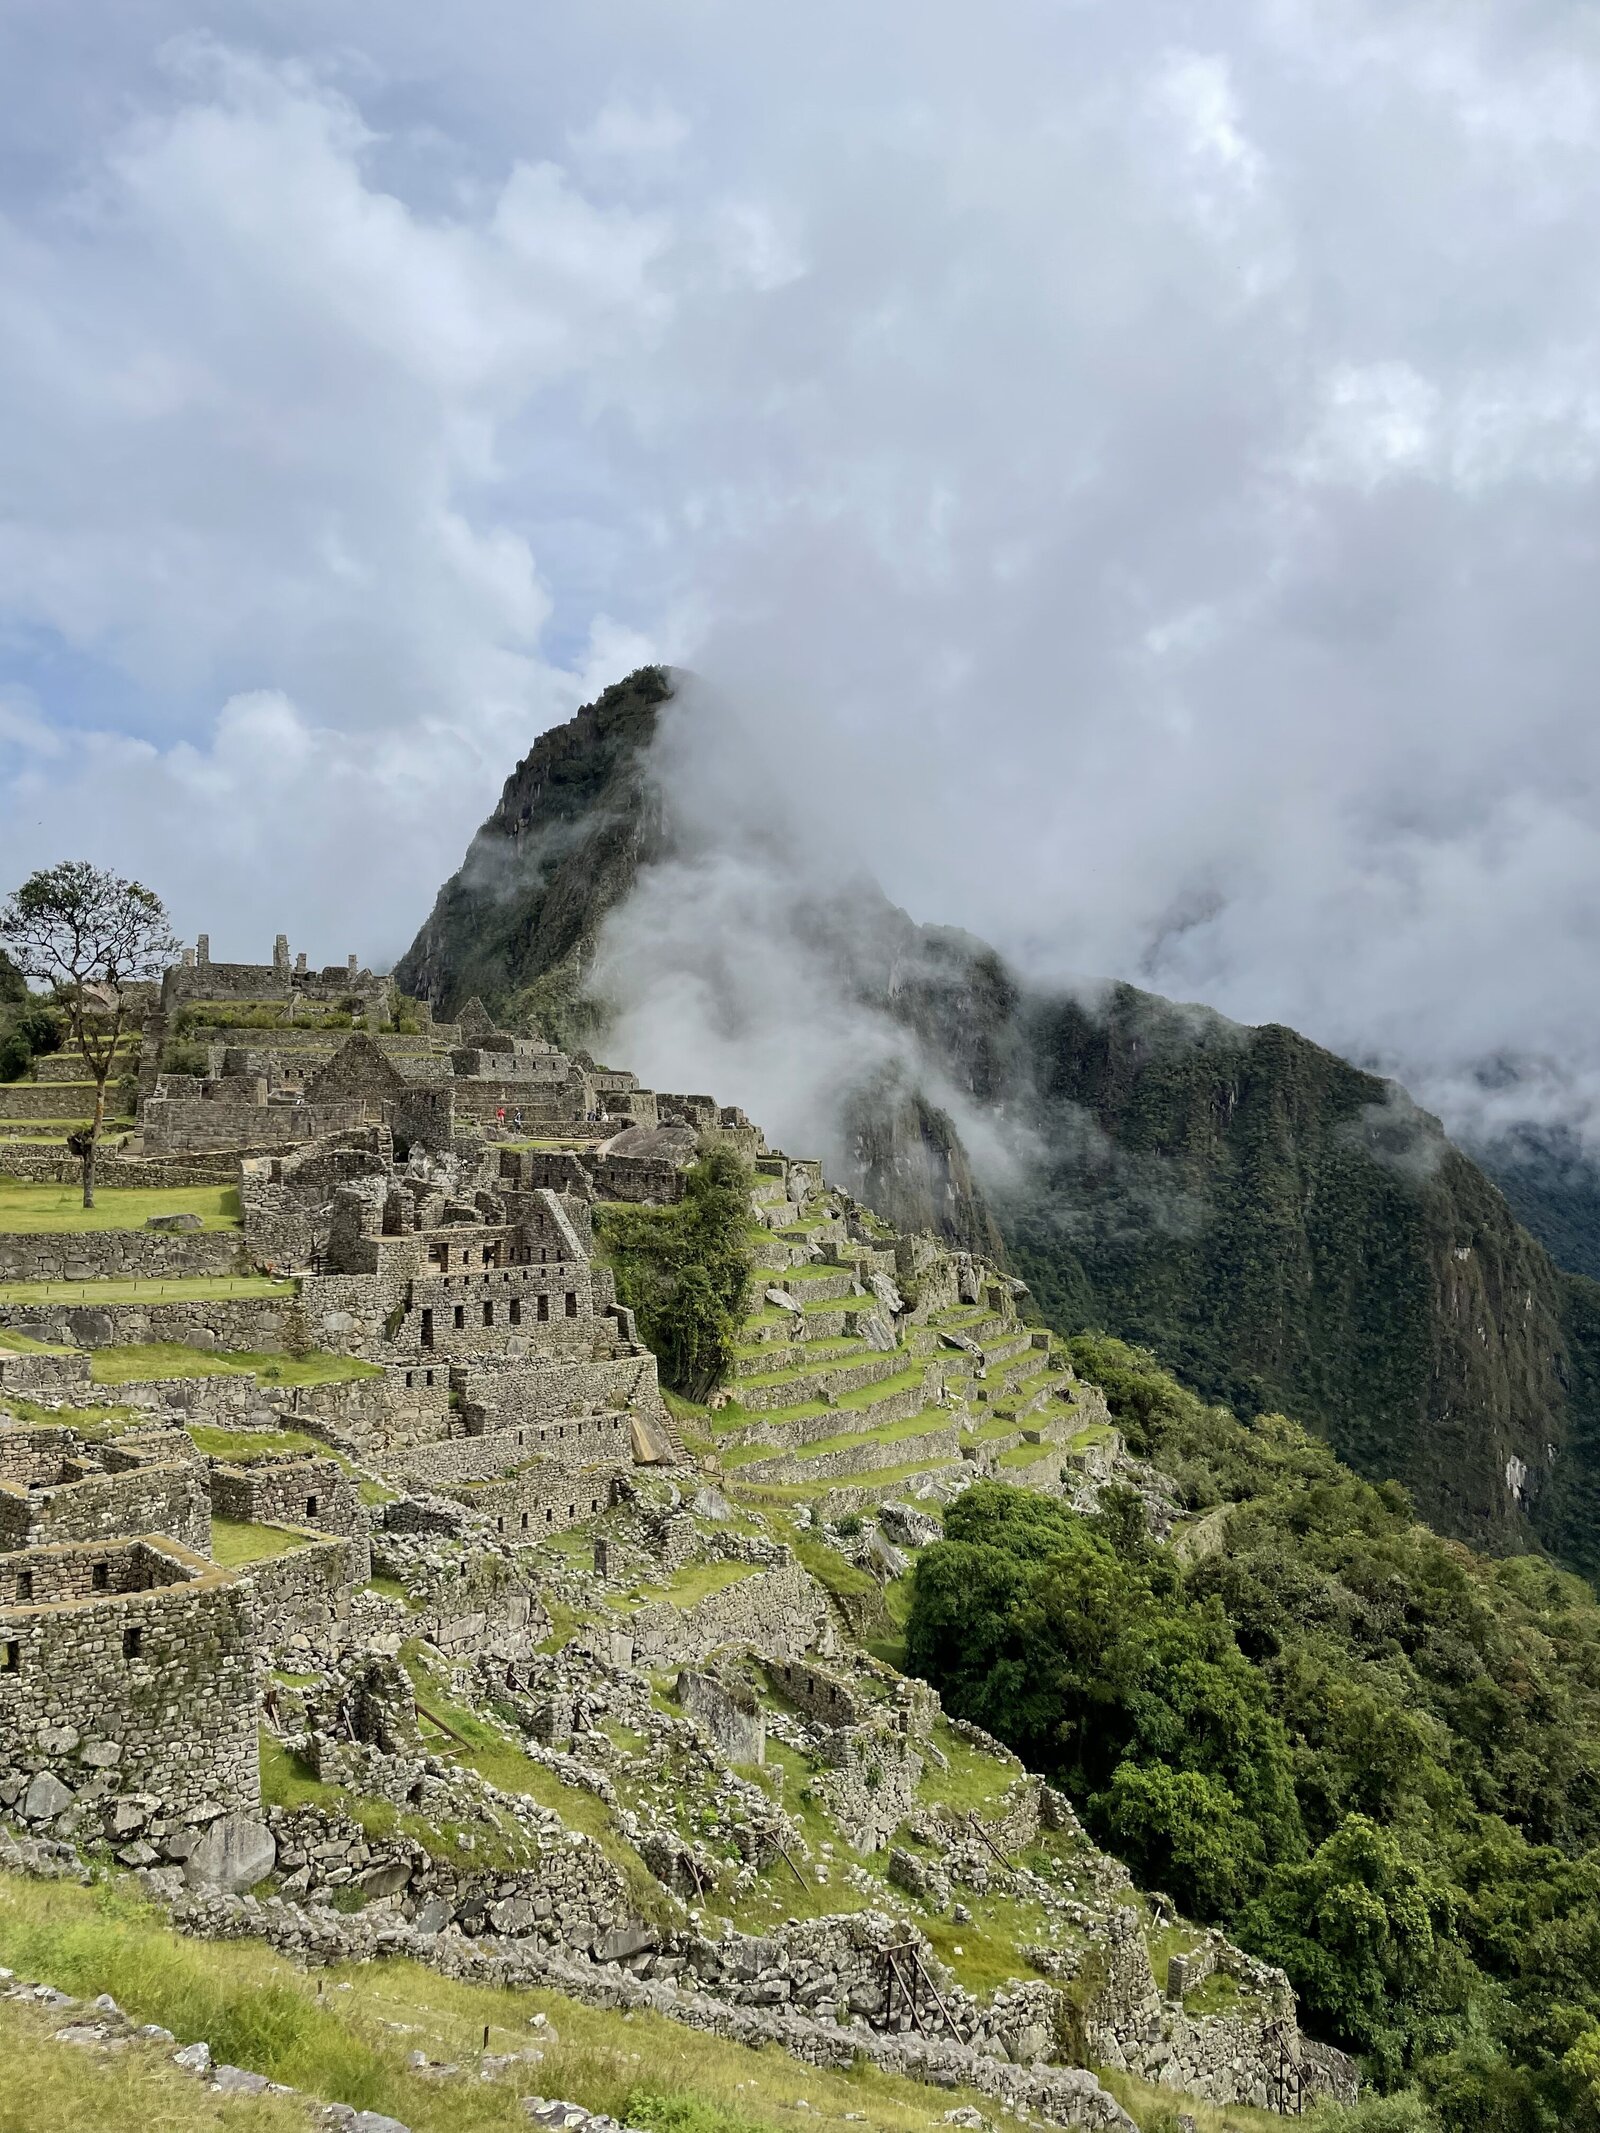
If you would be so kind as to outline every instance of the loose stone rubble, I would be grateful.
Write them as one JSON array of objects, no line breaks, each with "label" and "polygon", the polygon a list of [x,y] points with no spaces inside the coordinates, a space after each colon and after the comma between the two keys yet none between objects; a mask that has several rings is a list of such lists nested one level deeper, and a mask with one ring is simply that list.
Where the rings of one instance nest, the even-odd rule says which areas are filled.
[{"label": "loose stone rubble", "polygon": [[[445,1026],[355,965],[310,973],[281,940],[270,966],[211,965],[203,944],[169,975],[142,1034],[135,1133],[100,1169],[104,1188],[235,1184],[240,1224],[0,1238],[0,1280],[62,1284],[0,1305],[0,1866],[65,1873],[84,1858],[133,1872],[188,1933],[259,1936],[308,1963],[403,1952],[452,1976],[547,1987],[843,2067],[857,2058],[1077,2126],[1130,2125],[1087,2067],[1119,2067],[1183,2093],[1297,2113],[1356,2091],[1352,2064],[1301,2035],[1283,1975],[1141,1898],[1054,1791],[862,1646],[891,1632],[883,1592],[940,1533],[943,1507],[984,1475],[1092,1507],[1108,1485],[1135,1489],[1158,1537],[1181,1517],[1165,1479],[1129,1456],[1099,1394],[1019,1312],[1019,1284],[929,1238],[897,1236],[805,1162],[772,1150],[743,1114],[498,1030],[476,1002]],[[674,1412],[593,1238],[597,1202],[674,1200],[701,1148],[719,1140],[750,1164],[751,1305],[728,1384],[704,1413]],[[994,1903],[1029,1921],[1000,1990],[969,1988],[963,1942]],[[0,1171],[46,1180],[72,1167],[4,1133],[41,1112],[0,1087]],[[162,1047],[181,1042],[204,1073],[163,1071]],[[61,1057],[42,1063],[59,1106],[75,1084]]]}]

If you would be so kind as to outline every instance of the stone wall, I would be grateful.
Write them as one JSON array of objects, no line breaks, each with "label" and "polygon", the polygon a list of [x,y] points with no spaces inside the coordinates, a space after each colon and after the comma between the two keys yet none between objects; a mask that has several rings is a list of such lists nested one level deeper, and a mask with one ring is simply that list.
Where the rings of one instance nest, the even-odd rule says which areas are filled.
[{"label": "stone wall", "polygon": [[245,1573],[257,1596],[258,1642],[277,1648],[299,1633],[324,1646],[343,1640],[348,1633],[351,1591],[370,1575],[370,1555],[365,1537],[352,1541],[306,1533],[304,1547],[248,1565]]},{"label": "stone wall", "polygon": [[[531,1419],[521,1427],[453,1438],[446,1442],[413,1448],[402,1458],[405,1475],[427,1483],[446,1484],[497,1479],[536,1457],[562,1467],[592,1466],[597,1461],[627,1462],[631,1454],[631,1418],[626,1412],[591,1415],[570,1415],[561,1421],[536,1422]],[[472,1410],[463,1405],[463,1413],[470,1418]]]},{"label": "stone wall", "polygon": [[[13,1120],[59,1119],[91,1116],[94,1102],[94,1086],[92,1082],[4,1083],[1,1116]],[[107,1085],[107,1115],[119,1115],[118,1081],[114,1078]]]},{"label": "stone wall", "polygon": [[578,1468],[539,1459],[520,1471],[499,1481],[454,1483],[444,1491],[470,1507],[473,1514],[486,1520],[498,1535],[513,1541],[559,1532],[599,1515],[611,1505],[629,1469],[617,1464]]},{"label": "stone wall", "polygon": [[88,1356],[72,1353],[59,1354],[0,1351],[0,1391],[33,1398],[54,1399],[72,1399],[86,1394],[90,1383],[90,1367]]},{"label": "stone wall", "polygon": [[683,1709],[704,1728],[724,1761],[736,1765],[762,1764],[765,1760],[765,1720],[757,1699],[746,1683],[724,1680],[714,1675],[683,1667],[677,1676],[676,1697]]},{"label": "stone wall", "polygon": [[217,1516],[247,1523],[302,1526],[348,1537],[367,1534],[368,1516],[353,1483],[335,1460],[307,1455],[288,1454],[269,1457],[239,1467],[219,1462],[211,1468],[212,1508]]},{"label": "stone wall", "polygon": [[197,1463],[137,1466],[120,1472],[88,1473],[45,1487],[0,1480],[0,1551],[148,1534],[166,1536],[199,1555],[209,1555],[211,1543],[211,1515],[204,1468]]},{"label": "stone wall", "polygon": [[298,1304],[291,1294],[278,1297],[201,1299],[120,1304],[5,1305],[2,1319],[7,1328],[41,1340],[85,1348],[167,1342],[223,1350],[285,1352],[305,1343]]},{"label": "stone wall", "polygon": [[791,1563],[758,1573],[713,1593],[685,1610],[661,1601],[620,1619],[620,1626],[632,1638],[634,1665],[645,1670],[698,1665],[723,1646],[749,1646],[764,1654],[797,1657],[815,1645],[830,1620],[823,1590],[800,1566]]},{"label": "stone wall", "polygon": [[[259,1798],[255,1672],[255,1600],[248,1583],[173,1544],[131,1543],[120,1552],[123,1566],[136,1554],[147,1558],[142,1574],[164,1582],[35,1604],[0,1600],[0,1778],[53,1776],[69,1795],[148,1792],[178,1821],[257,1806]],[[89,1562],[106,1551],[72,1544],[6,1560],[59,1587],[75,1580],[51,1573],[69,1556]]]},{"label": "stone wall", "polygon": [[[108,1146],[96,1157],[96,1185],[106,1188],[166,1189],[194,1185],[227,1185],[237,1182],[238,1158],[224,1155],[173,1157],[147,1160],[117,1153]],[[74,1184],[81,1181],[82,1164],[63,1150],[28,1148],[0,1140],[0,1175],[28,1181]]]},{"label": "stone wall", "polygon": [[365,1122],[365,1107],[358,1101],[317,1104],[255,1104],[221,1101],[209,1098],[156,1098],[142,1105],[139,1122],[142,1145],[152,1155],[256,1150],[286,1147],[357,1129]]},{"label": "stone wall", "polygon": [[224,1276],[250,1270],[241,1263],[245,1243],[241,1231],[229,1229],[186,1233],[146,1230],[0,1234],[0,1282],[116,1280]]}]

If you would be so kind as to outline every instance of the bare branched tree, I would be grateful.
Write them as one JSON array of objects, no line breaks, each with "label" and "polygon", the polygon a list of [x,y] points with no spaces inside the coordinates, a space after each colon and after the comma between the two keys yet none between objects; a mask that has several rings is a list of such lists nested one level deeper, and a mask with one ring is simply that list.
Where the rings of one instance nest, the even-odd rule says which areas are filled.
[{"label": "bare branched tree", "polygon": [[177,957],[179,946],[161,899],[142,885],[79,861],[36,872],[0,907],[0,940],[26,977],[52,987],[96,1089],[89,1130],[70,1136],[68,1144],[83,1165],[83,1206],[94,1207],[96,1154],[106,1114],[106,1089],[135,1006],[133,987],[156,980]]}]

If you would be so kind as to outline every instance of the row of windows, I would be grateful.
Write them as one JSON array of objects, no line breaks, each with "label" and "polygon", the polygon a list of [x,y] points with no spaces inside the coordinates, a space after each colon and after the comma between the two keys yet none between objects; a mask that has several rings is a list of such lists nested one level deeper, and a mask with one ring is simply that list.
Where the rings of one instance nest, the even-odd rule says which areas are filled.
[{"label": "row of windows", "polygon": [[[520,1531],[531,1531],[531,1514],[525,1511],[520,1514]],[[579,1503],[568,1503],[568,1518],[574,1521],[581,1515]],[[546,1526],[554,1526],[555,1506],[546,1506],[544,1520]],[[506,1530],[506,1518],[500,1515],[496,1520],[497,1533],[503,1534]],[[592,1514],[598,1513],[601,1507],[599,1499],[590,1499],[588,1511]]]},{"label": "row of windows", "polygon": [[[471,1272],[447,1272],[436,1268],[419,1277],[432,1283],[436,1279],[447,1293],[458,1286],[475,1289],[492,1280],[494,1269]],[[562,1278],[576,1262],[569,1262],[563,1259],[542,1260],[535,1266],[498,1269],[503,1284],[509,1285],[523,1274],[538,1271],[554,1278]]]},{"label": "row of windows", "polygon": [[[475,1249],[480,1251],[482,1269],[492,1269],[512,1265],[549,1264],[550,1260],[548,1247],[540,1246],[536,1259],[532,1246],[506,1245],[502,1240],[496,1240],[479,1247],[458,1245],[454,1247],[456,1265],[463,1270],[473,1267]],[[451,1265],[452,1246],[446,1241],[431,1241],[428,1246],[429,1265],[441,1272],[448,1271]]]},{"label": "row of windows", "polygon": [[[18,1569],[16,1573],[16,1584],[15,1599],[19,1603],[32,1601],[35,1597],[35,1572],[31,1569]],[[90,1588],[92,1592],[103,1593],[109,1590],[109,1562],[101,1561],[91,1565]]]},{"label": "row of windows", "polygon": [[[435,1310],[427,1306],[421,1313],[419,1344],[425,1350],[435,1345]],[[511,1298],[508,1303],[505,1323],[517,1328],[523,1321],[523,1298]],[[541,1292],[535,1297],[537,1323],[547,1323],[551,1317],[549,1292]],[[565,1292],[564,1300],[564,1316],[572,1320],[579,1316],[579,1299],[576,1292]],[[481,1324],[487,1328],[496,1325],[494,1300],[485,1300],[481,1305]],[[465,1330],[467,1306],[457,1303],[452,1310],[452,1324],[455,1331]],[[413,1377],[408,1372],[407,1383],[411,1383]]]},{"label": "row of windows", "polygon": [[[20,1640],[0,1640],[0,1674],[18,1674],[21,1670],[21,1651]],[[122,1637],[122,1651],[125,1659],[132,1660],[141,1657],[143,1652],[143,1629],[137,1626],[131,1626],[124,1629]]]}]

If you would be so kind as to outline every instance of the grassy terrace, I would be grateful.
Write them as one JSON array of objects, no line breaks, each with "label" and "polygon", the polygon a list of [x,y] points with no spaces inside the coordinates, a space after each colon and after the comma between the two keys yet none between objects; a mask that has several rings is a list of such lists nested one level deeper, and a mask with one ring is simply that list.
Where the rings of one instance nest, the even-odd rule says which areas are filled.
[{"label": "grassy terrace", "polygon": [[[720,1431],[753,1426],[782,1425],[799,1419],[808,1419],[836,1412],[843,1414],[858,1413],[870,1418],[870,1409],[897,1395],[923,1386],[926,1376],[925,1366],[919,1362],[913,1367],[903,1369],[895,1376],[877,1381],[840,1396],[832,1405],[822,1401],[810,1401],[780,1408],[744,1411],[731,1402],[711,1419]],[[749,1456],[766,1456],[764,1452],[756,1450]],[[729,1452],[728,1458],[740,1456]]]},{"label": "grassy terrace", "polygon": [[945,1410],[926,1409],[908,1418],[874,1427],[867,1425],[856,1431],[845,1431],[786,1452],[763,1446],[742,1446],[723,1454],[724,1467],[733,1468],[765,1458],[788,1457],[800,1462],[821,1458],[832,1453],[872,1445],[889,1445],[950,1425],[952,1418]]},{"label": "grassy terrace", "polygon": [[614,1608],[628,1609],[636,1602],[668,1601],[679,1608],[687,1609],[714,1594],[757,1574],[760,1565],[719,1560],[685,1565],[664,1584],[641,1584],[626,1594],[608,1595],[607,1604]]},{"label": "grassy terrace", "polygon": [[[737,1492],[737,1499],[758,1509],[767,1504],[779,1506],[816,1501],[820,1495],[847,1490],[856,1485],[852,1477],[837,1477],[832,1480],[806,1480],[793,1483],[741,1482],[737,1470],[730,1470],[725,1477],[728,1488]],[[908,1463],[897,1467],[875,1469],[859,1478],[862,1485],[869,1487],[875,1500],[896,1487],[948,1471],[959,1459],[943,1458]]]},{"label": "grassy terrace", "polygon": [[0,1177],[0,1233],[31,1234],[140,1230],[151,1216],[198,1215],[206,1231],[237,1229],[242,1224],[238,1190],[228,1186],[170,1188],[99,1188],[93,1210],[81,1207],[81,1188],[73,1184],[33,1183]]},{"label": "grassy terrace", "polygon": [[211,1351],[169,1342],[98,1348],[91,1355],[91,1379],[98,1384],[130,1383],[148,1380],[221,1374],[253,1376],[263,1383],[290,1387],[334,1383],[382,1375],[381,1367],[352,1358],[321,1352],[297,1356],[257,1351]]},{"label": "grassy terrace", "polygon": [[190,1423],[186,1431],[200,1454],[241,1467],[288,1452],[309,1454],[333,1460],[347,1472],[354,1471],[348,1458],[317,1438],[295,1430],[232,1430]]},{"label": "grassy terrace", "polygon": [[0,1284],[0,1305],[41,1305],[96,1306],[142,1303],[272,1299],[289,1300],[298,1294],[298,1282],[261,1276],[226,1276],[74,1282],[62,1281]]},{"label": "grassy terrace", "polygon": [[309,1536],[282,1528],[212,1517],[212,1557],[219,1566],[235,1568],[287,1554],[308,1545]]},{"label": "grassy terrace", "polygon": [[1003,1468],[1020,1468],[1031,1467],[1052,1459],[1059,1462],[1063,1455],[1064,1447],[1051,1443],[1022,1443],[998,1454],[997,1464]]},{"label": "grassy terrace", "polygon": [[[450,1981],[416,1964],[394,1960],[309,1975],[256,1940],[204,1943],[180,1939],[154,1909],[128,1892],[6,1877],[0,1884],[0,1962],[86,1998],[112,1991],[137,2022],[162,2022],[183,2041],[205,2037],[219,2061],[237,2064],[315,2096],[390,2116],[423,2133],[527,2133],[519,2094],[536,2088],[657,2133],[770,2133],[802,2123],[819,2133],[846,2133],[863,2124],[887,2133],[943,2133],[944,2112],[967,2103],[1008,2133],[1017,2123],[987,2098],[858,2070],[800,2069],[786,2054],[736,2046],[647,2013],[626,2017],[545,1992],[511,1992]],[[289,2098],[220,2098],[141,2045],[104,2057],[52,2041],[61,2016],[11,2005],[0,2012],[0,2125],[49,2133],[93,2125],[107,2133],[283,2133],[306,2125],[305,2106]],[[487,2028],[491,2053],[511,2053],[526,2044],[532,2012],[545,2013],[556,2036],[540,2063],[496,2081],[428,2079],[407,2064],[410,2050],[472,2068]],[[1263,2115],[1206,2113],[1202,2133],[1282,2124]]]},{"label": "grassy terrace", "polygon": [[70,1346],[45,1342],[0,1326],[0,1355],[63,1355],[78,1352]]},{"label": "grassy terrace", "polygon": [[[88,1123],[92,1115],[92,1104],[81,1113],[73,1116],[17,1117],[9,1120],[19,1131],[5,1134],[5,1138],[26,1141],[58,1138],[69,1130]],[[108,1116],[103,1123],[103,1136],[108,1137],[117,1133],[131,1131],[135,1120],[130,1116]],[[8,1123],[6,1115],[0,1114],[0,1128]],[[74,1084],[55,1084],[69,1092]],[[3,1102],[3,1085],[0,1085],[0,1102]],[[57,1129],[53,1133],[39,1129]]]}]

